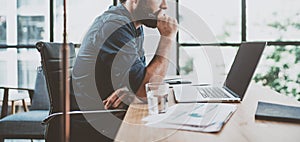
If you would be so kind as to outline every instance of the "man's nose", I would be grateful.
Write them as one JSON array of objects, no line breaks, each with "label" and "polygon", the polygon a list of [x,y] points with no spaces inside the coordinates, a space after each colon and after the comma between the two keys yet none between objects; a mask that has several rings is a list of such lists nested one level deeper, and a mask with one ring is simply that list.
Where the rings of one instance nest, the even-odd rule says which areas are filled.
[{"label": "man's nose", "polygon": [[167,9],[167,4],[166,0],[162,0],[161,4],[160,5],[160,9]]}]

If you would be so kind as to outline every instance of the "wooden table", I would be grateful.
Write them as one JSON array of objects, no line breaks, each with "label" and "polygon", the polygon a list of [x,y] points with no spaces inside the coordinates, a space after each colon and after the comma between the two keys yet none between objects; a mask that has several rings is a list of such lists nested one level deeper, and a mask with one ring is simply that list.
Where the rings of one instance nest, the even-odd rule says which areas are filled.
[{"label": "wooden table", "polygon": [[[208,142],[300,142],[300,124],[289,123],[285,122],[266,121],[260,120],[255,120],[254,116],[258,100],[262,101],[289,105],[300,106],[300,103],[293,99],[282,95],[268,88],[262,87],[256,84],[251,83],[245,96],[244,100],[240,103],[238,103],[238,109],[233,115],[220,132],[216,133],[207,133],[179,130],[155,128],[145,126],[141,119],[148,115],[146,104],[131,104],[116,137],[115,141],[134,142],[159,141],[182,142],[201,142],[199,141]],[[174,104],[174,98],[171,94],[170,102]]]}]

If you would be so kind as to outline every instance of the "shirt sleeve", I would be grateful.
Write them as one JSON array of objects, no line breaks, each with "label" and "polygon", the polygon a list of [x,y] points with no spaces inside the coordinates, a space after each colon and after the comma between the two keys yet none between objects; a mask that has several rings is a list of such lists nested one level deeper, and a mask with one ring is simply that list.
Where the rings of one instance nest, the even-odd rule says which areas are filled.
[{"label": "shirt sleeve", "polygon": [[[140,57],[139,52],[140,48],[136,47],[139,45],[138,42],[141,42],[141,37],[136,37],[135,29],[132,29],[132,26],[130,26],[130,23],[121,25],[117,22],[112,21],[104,24],[103,28],[102,35],[108,36],[104,42],[100,50],[100,54],[99,55],[102,62],[111,68],[111,72],[106,75],[111,75],[111,82],[115,90],[122,87],[126,86],[132,91],[136,93],[145,76],[145,56]],[[110,35],[105,35],[105,33],[113,33]]]}]

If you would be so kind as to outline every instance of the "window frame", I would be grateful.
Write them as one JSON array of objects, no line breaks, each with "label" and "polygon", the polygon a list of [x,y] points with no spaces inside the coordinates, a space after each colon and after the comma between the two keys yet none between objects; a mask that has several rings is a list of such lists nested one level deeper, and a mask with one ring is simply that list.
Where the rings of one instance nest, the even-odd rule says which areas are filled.
[{"label": "window frame", "polygon": [[[240,46],[240,43],[221,42],[215,43],[208,43],[210,44],[203,43],[205,44],[199,43],[180,43],[179,38],[179,34],[181,33],[177,33],[176,43],[177,41],[176,54],[177,58],[176,59],[177,68],[179,69],[179,48],[186,48],[198,46],[218,46],[222,47],[229,46],[233,46],[237,47]],[[247,40],[247,11],[246,13],[247,8],[246,4],[247,0],[241,0],[241,41],[239,42],[246,42]],[[266,45],[280,45],[278,46],[293,45],[298,46],[300,45],[300,41],[267,41],[268,44]],[[179,0],[176,0],[176,17],[179,22]],[[178,75],[180,74],[178,70],[176,73]]]},{"label": "window frame", "polygon": [[[184,42],[180,43],[179,41],[179,37],[180,33],[178,31],[176,38],[176,43],[177,41],[176,48],[176,65],[178,69],[179,65],[179,59],[180,61],[179,54],[179,48],[185,48],[197,46],[218,46],[222,47],[227,46],[232,46],[236,47],[240,46],[240,43],[223,42],[213,43],[205,44],[207,43],[202,44],[198,43],[186,43]],[[247,0],[241,0],[241,41],[239,42],[246,42],[247,40],[247,21],[246,4]],[[49,31],[49,41],[52,42],[54,41],[54,17],[55,13],[54,8],[55,0],[50,0],[49,3],[50,16]],[[269,46],[270,45],[278,45],[282,46],[287,45],[300,45],[300,41],[267,41]],[[15,49],[24,48],[35,48],[35,45],[11,45],[3,44],[5,45],[0,45],[0,48],[17,48]],[[176,18],[180,23],[179,18],[179,1],[181,0],[175,0],[176,2]],[[117,0],[111,0],[113,1],[113,5],[116,5],[120,2]],[[75,44],[76,48],[80,46],[80,44]],[[179,71],[177,70],[175,74],[179,75]]]}]

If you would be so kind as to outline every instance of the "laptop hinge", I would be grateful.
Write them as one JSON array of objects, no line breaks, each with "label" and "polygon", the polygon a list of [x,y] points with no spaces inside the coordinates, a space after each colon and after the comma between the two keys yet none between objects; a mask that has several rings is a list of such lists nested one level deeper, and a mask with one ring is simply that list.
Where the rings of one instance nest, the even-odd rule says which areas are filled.
[{"label": "laptop hinge", "polygon": [[235,97],[238,98],[240,98],[240,96],[234,92],[229,89],[228,87],[224,86],[223,87],[223,88]]}]

